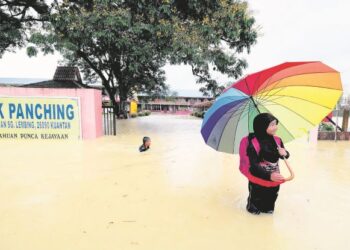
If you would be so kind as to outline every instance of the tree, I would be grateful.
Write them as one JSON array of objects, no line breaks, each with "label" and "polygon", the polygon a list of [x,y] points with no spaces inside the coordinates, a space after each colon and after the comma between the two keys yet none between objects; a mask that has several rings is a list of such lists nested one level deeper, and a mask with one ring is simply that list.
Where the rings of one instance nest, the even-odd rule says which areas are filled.
[{"label": "tree", "polygon": [[34,55],[38,52],[35,48],[41,48],[46,54],[58,49],[70,63],[80,65],[87,79],[93,79],[100,78],[113,103],[117,107],[114,97],[117,93],[122,101],[135,92],[161,92],[165,87],[165,79],[162,67],[168,62],[175,64],[183,63],[192,66],[192,71],[198,78],[198,82],[204,84],[207,90],[213,92],[219,89],[218,83],[211,78],[211,70],[218,71],[232,77],[238,77],[247,63],[237,55],[245,50],[249,51],[251,45],[255,43],[257,34],[254,26],[254,18],[249,15],[246,2],[223,0],[218,1],[208,0],[132,0],[94,0],[82,1],[76,0],[60,2],[55,1],[49,25],[45,26],[45,31],[33,34],[31,41],[36,47],[28,47],[29,54]]},{"label": "tree", "polygon": [[255,20],[248,11],[248,4],[244,1],[232,1],[227,0],[217,1],[188,1],[184,0],[179,2],[179,9],[184,12],[184,16],[179,15],[182,19],[176,22],[175,27],[176,32],[173,41],[173,53],[170,57],[170,62],[173,64],[183,63],[192,66],[192,72],[197,78],[197,83],[205,85],[199,89],[206,95],[211,95],[215,97],[221,93],[225,87],[219,84],[212,76],[212,71],[217,71],[235,79],[242,75],[243,69],[247,67],[247,63],[243,58],[239,58],[238,55],[246,50],[249,54],[251,46],[256,43],[258,27],[254,26]]},{"label": "tree", "polygon": [[208,83],[206,87],[202,87],[199,89],[203,94],[205,96],[210,96],[214,98],[218,97],[224,90],[225,88],[225,86],[217,84],[217,83],[212,84]]},{"label": "tree", "polygon": [[[167,60],[160,48],[162,43],[155,34],[158,28],[150,25],[150,14],[132,10],[133,1],[129,4],[124,1],[109,1],[97,0],[95,1],[68,1],[61,3],[55,2],[49,24],[44,32],[36,33],[32,35],[31,41],[46,53],[52,52],[56,49],[61,52],[70,63],[79,65],[88,80],[100,78],[118,114],[120,109],[115,100],[116,93],[120,98],[120,104],[135,92],[143,92],[158,91],[164,87],[165,76],[162,68]],[[37,51],[34,47],[29,47],[29,55],[36,55]]]},{"label": "tree", "polygon": [[41,0],[0,0],[0,58],[2,57],[3,53],[10,50],[15,48],[24,46],[26,39],[27,30],[31,28],[35,24],[40,21],[46,20],[49,12],[49,8],[45,2]]}]

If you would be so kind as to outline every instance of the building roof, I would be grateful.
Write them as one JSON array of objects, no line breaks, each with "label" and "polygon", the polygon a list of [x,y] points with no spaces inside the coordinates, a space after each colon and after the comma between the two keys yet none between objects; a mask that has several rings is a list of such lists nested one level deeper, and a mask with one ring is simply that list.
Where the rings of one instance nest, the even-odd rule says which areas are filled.
[{"label": "building roof", "polygon": [[95,86],[91,86],[84,84],[83,84],[79,70],[77,67],[58,66],[56,69],[54,76],[52,80],[47,80],[38,82],[34,82],[27,84],[22,85],[19,87],[32,88],[78,88],[101,89],[101,87]]},{"label": "building roof", "polygon": [[[180,90],[175,90],[171,92],[176,92],[177,95],[174,97],[181,98],[192,98],[209,99],[213,99],[212,97],[204,96],[203,93],[198,90],[192,89],[178,89]],[[143,97],[143,96],[146,97],[149,95],[145,93],[139,93],[138,96]]]},{"label": "building roof", "polygon": [[72,81],[80,83],[82,83],[82,81],[80,73],[78,68],[76,67],[62,66],[58,66],[56,69],[53,79],[55,81]]},{"label": "building roof", "polygon": [[208,108],[212,106],[213,102],[214,101],[204,101],[206,102],[197,103],[193,105],[195,108]]},{"label": "building roof", "polygon": [[98,88],[87,85],[73,81],[62,81],[52,80],[49,80],[45,81],[21,85],[21,87],[32,88],[95,88],[100,89]]},{"label": "building roof", "polygon": [[46,78],[0,78],[0,85],[11,86],[18,86],[35,82],[44,81],[49,80]]}]

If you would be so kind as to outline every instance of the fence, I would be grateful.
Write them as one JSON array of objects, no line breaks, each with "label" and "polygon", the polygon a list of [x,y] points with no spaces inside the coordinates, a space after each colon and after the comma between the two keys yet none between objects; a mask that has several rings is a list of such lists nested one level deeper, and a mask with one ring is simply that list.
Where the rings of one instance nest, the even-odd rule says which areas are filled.
[{"label": "fence", "polygon": [[116,117],[113,106],[108,106],[104,105],[102,106],[103,114],[103,127],[104,135],[116,135]]}]

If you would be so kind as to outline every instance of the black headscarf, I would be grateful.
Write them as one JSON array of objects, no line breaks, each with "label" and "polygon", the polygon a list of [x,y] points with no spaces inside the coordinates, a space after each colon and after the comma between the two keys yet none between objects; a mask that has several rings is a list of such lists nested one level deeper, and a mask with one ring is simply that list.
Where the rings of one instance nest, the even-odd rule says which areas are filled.
[{"label": "black headscarf", "polygon": [[[271,114],[269,113],[261,113],[255,117],[253,122],[253,126],[254,132],[249,135],[249,142],[250,140],[250,143],[252,138],[256,137],[260,145],[259,159],[260,161],[265,160],[269,161],[270,162],[275,162],[278,160],[279,156],[276,143],[275,140],[272,135],[268,135],[266,131],[272,121],[276,120],[276,121],[278,125],[278,119]],[[252,145],[252,143],[251,142],[248,148],[248,152],[254,149]]]},{"label": "black headscarf", "polygon": [[150,137],[146,136],[144,137],[143,138],[143,145],[148,141],[150,140]]},{"label": "black headscarf", "polygon": [[265,139],[268,138],[272,138],[272,136],[268,134],[267,133],[266,131],[272,121],[276,120],[276,121],[278,125],[278,119],[271,114],[267,113],[261,113],[255,117],[253,123],[254,134],[256,138],[260,141]]}]

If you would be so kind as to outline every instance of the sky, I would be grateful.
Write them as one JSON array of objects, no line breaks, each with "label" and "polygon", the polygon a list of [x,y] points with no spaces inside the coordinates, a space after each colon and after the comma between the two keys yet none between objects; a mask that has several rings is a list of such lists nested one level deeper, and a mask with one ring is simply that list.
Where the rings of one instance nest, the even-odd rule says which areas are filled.
[{"label": "sky", "polygon": [[[250,54],[244,56],[248,63],[248,67],[243,74],[248,74],[288,61],[321,61],[340,72],[345,92],[350,94],[350,27],[350,16],[349,12],[350,6],[350,1],[342,0],[327,1],[323,0],[263,0],[248,0],[249,6],[259,28],[259,35],[257,44],[252,47]],[[0,61],[0,77],[29,78],[42,78],[51,79],[60,58],[58,54],[45,56],[41,55],[35,58],[28,58],[24,50],[20,50],[15,53],[6,53]],[[179,65],[175,66],[167,65],[165,67],[167,82],[173,89],[187,89],[198,90],[200,85],[196,84],[196,78],[192,75],[190,66]],[[214,76],[220,83],[235,82],[235,79],[230,79],[221,75]]]}]

